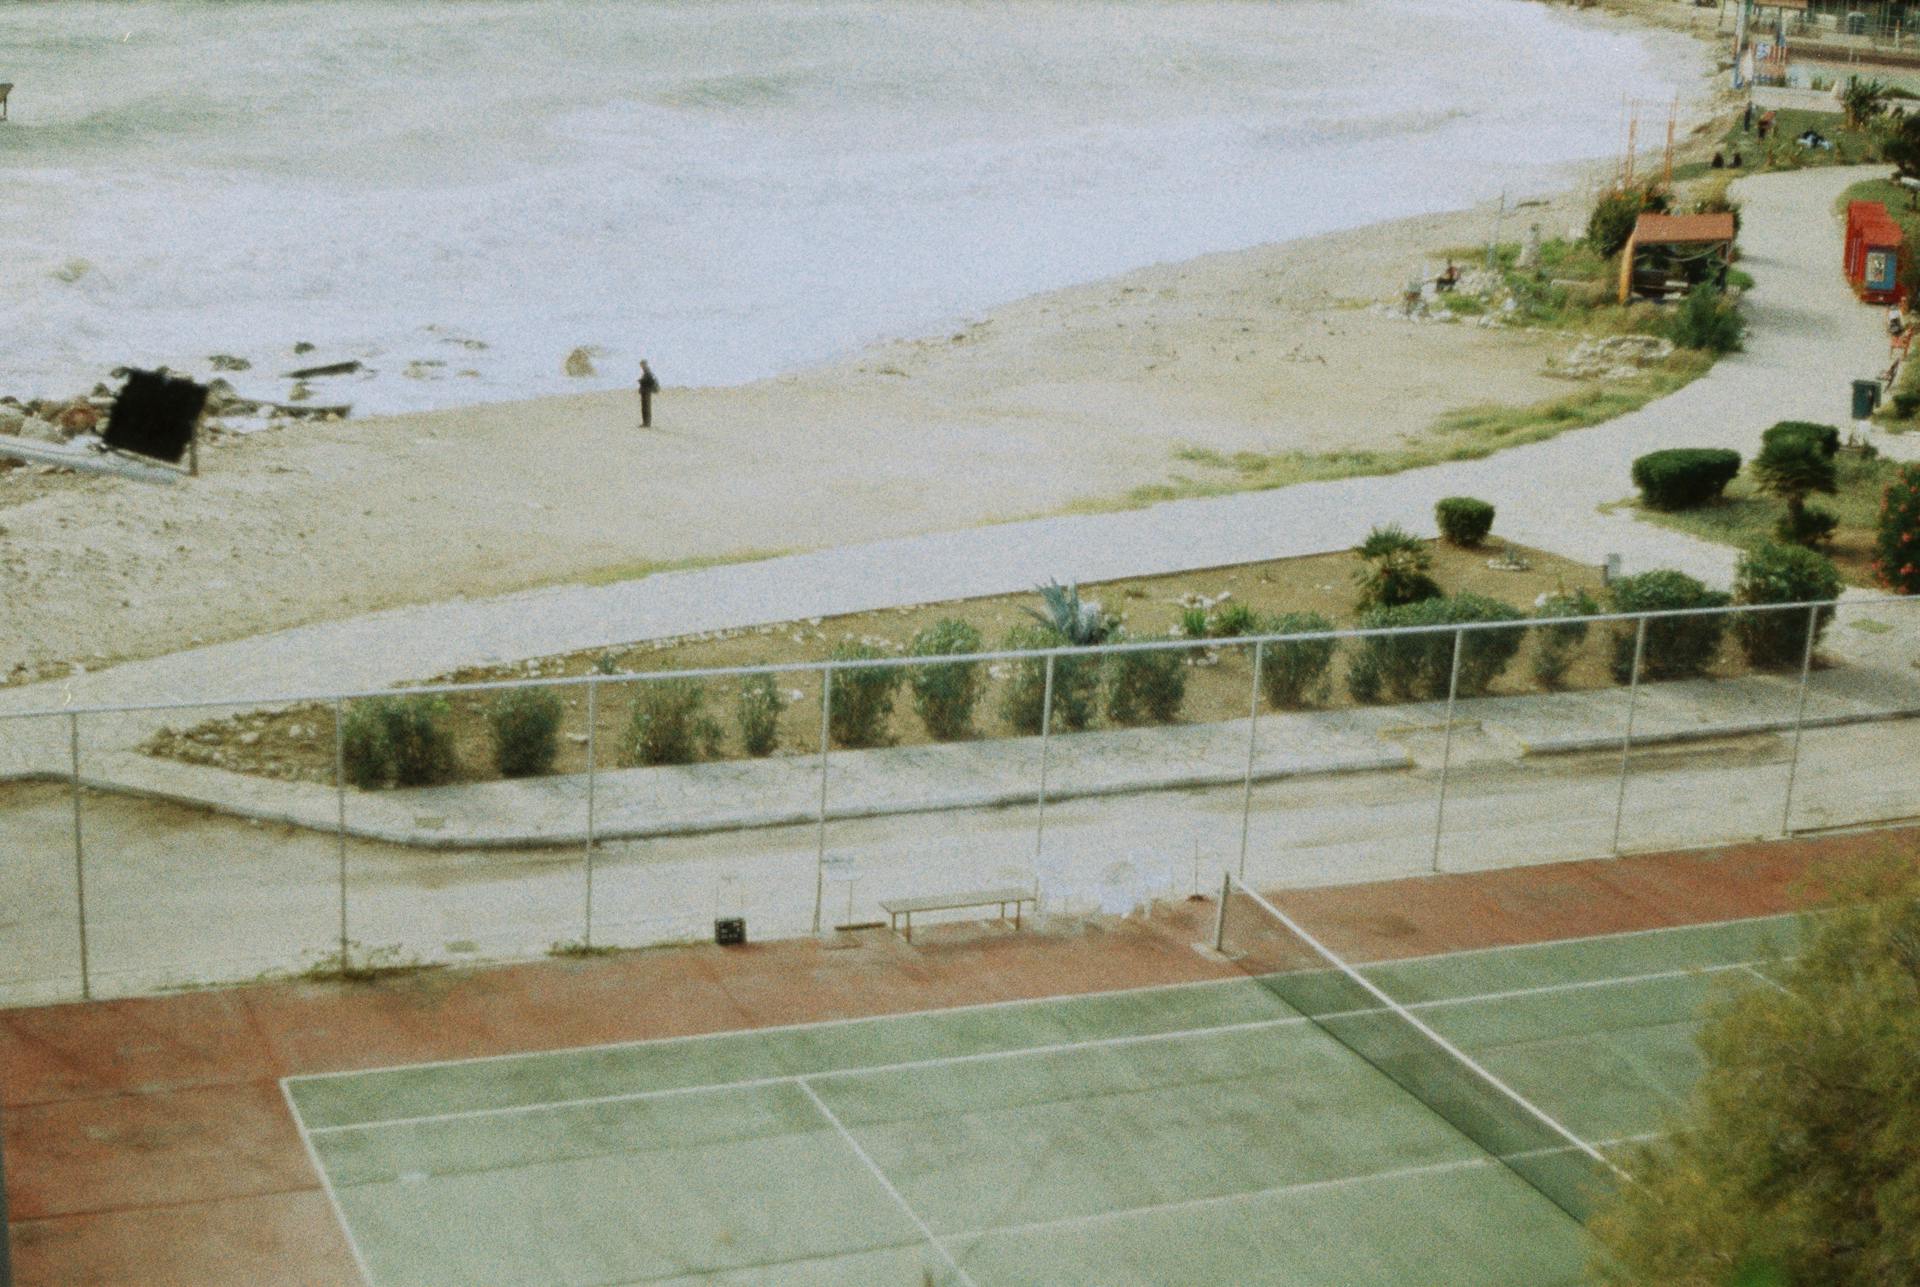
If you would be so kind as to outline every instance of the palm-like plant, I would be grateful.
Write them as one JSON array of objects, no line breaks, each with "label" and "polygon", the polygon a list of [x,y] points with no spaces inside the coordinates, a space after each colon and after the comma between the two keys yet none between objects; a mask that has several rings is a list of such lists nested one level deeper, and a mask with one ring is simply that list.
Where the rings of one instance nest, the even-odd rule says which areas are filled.
[{"label": "palm-like plant", "polygon": [[1111,624],[1104,618],[1098,601],[1082,600],[1076,582],[1063,587],[1055,581],[1036,588],[1046,607],[1045,612],[1028,607],[1025,611],[1036,620],[1056,631],[1070,646],[1095,646],[1105,641],[1111,630]]},{"label": "palm-like plant", "polygon": [[1879,80],[1864,80],[1857,76],[1850,76],[1842,97],[1846,129],[1861,129],[1884,109],[1884,96],[1888,87]]},{"label": "palm-like plant", "polygon": [[1361,591],[1358,607],[1363,608],[1396,606],[1439,596],[1441,589],[1428,573],[1432,565],[1432,555],[1426,543],[1394,524],[1372,528],[1355,552],[1367,563],[1354,577]]},{"label": "palm-like plant", "polygon": [[1813,545],[1829,536],[1836,522],[1824,511],[1807,509],[1806,500],[1812,493],[1835,494],[1837,482],[1834,462],[1813,439],[1804,436],[1780,436],[1766,443],[1751,467],[1759,489],[1784,501],[1788,510],[1777,530],[1782,538],[1794,544]]}]

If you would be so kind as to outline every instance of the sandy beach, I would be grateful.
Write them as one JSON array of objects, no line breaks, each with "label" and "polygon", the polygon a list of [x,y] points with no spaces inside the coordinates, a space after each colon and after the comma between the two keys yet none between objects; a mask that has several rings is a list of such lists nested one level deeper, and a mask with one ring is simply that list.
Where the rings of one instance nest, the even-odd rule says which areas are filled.
[{"label": "sandy beach", "polygon": [[[943,334],[885,343],[841,361],[734,388],[680,388],[666,369],[652,430],[640,430],[634,393],[601,393],[211,437],[200,479],[170,488],[13,468],[0,478],[0,682],[16,682],[391,607],[570,581],[619,579],[678,564],[725,560],[1002,521],[1110,500],[1180,474],[1183,448],[1226,453],[1392,449],[1428,433],[1437,415],[1469,405],[1533,403],[1579,387],[1546,370],[1578,337],[1497,327],[1409,322],[1372,306],[1396,299],[1407,279],[1436,272],[1449,248],[1485,244],[1497,212],[1483,207],[1168,264],[1019,301]],[[1574,190],[1505,213],[1502,238],[1564,235],[1581,224],[1602,163]]]}]

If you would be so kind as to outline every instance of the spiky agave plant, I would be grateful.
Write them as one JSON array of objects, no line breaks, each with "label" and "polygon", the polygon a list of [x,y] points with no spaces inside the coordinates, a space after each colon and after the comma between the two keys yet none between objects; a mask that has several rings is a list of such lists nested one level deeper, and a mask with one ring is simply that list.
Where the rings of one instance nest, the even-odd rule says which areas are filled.
[{"label": "spiky agave plant", "polygon": [[1026,612],[1039,622],[1052,628],[1072,646],[1088,646],[1103,643],[1111,630],[1098,601],[1082,600],[1076,582],[1063,586],[1056,582],[1036,588],[1046,606],[1045,612],[1028,607]]}]

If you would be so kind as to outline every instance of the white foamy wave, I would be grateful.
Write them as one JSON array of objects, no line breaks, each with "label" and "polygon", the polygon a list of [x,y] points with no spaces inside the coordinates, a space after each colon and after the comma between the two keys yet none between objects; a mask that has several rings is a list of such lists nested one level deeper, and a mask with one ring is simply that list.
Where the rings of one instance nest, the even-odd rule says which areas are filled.
[{"label": "white foamy wave", "polygon": [[[674,384],[752,380],[889,335],[923,332],[1013,298],[1141,265],[1467,203],[1555,177],[1555,167],[1617,147],[1621,93],[1663,97],[1690,76],[1695,54],[1680,38],[1632,37],[1515,0],[1314,0],[956,6],[912,0],[621,6],[523,0],[120,4],[0,8],[0,45],[20,53],[12,122],[0,135],[10,177],[7,255],[0,256],[0,390],[64,394],[122,364],[159,362],[201,373],[214,352],[254,362],[235,382],[253,397],[284,397],[283,371],[324,358],[359,356],[372,370],[316,389],[365,413],[626,385],[642,352]],[[565,354],[583,344],[606,350],[593,379],[564,376]]]}]

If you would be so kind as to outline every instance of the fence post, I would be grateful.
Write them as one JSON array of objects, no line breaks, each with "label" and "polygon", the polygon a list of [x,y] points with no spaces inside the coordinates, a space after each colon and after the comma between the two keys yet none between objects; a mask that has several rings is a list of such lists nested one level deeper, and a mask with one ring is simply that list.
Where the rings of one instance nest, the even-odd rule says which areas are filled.
[{"label": "fence post", "polygon": [[1648,619],[1645,615],[1638,620],[1630,682],[1629,703],[1622,743],[1616,811],[1610,852],[1615,856],[1619,854],[1633,725],[1637,704],[1637,689],[1643,662]]},{"label": "fence post", "polygon": [[336,826],[339,920],[339,968],[344,977],[350,965],[348,932],[346,819],[346,795],[344,773],[344,699],[336,697],[334,701],[335,745]]},{"label": "fence post", "polygon": [[1223,870],[1221,891],[1216,913],[1213,941],[1213,947],[1216,952],[1222,952],[1224,948],[1224,938],[1226,911],[1232,885],[1232,876]]},{"label": "fence post", "polygon": [[587,721],[586,757],[587,761],[586,827],[584,861],[584,916],[582,945],[588,948],[592,947],[596,788],[597,780],[596,750],[597,740],[597,678],[589,677],[587,685],[586,717]]},{"label": "fence post", "polygon": [[1041,738],[1041,755],[1036,820],[1036,842],[1034,866],[1034,880],[1037,900],[1039,886],[1039,870],[1044,840],[1044,828],[1049,762],[1050,719],[1055,677],[1055,654],[1049,653],[1046,662],[1043,695]]},{"label": "fence post", "polygon": [[819,766],[820,789],[817,822],[816,875],[815,903],[811,930],[816,935],[821,933],[823,915],[825,843],[828,791],[828,760],[831,700],[832,668],[822,666],[822,697]]},{"label": "fence post", "polygon": [[1782,838],[1790,834],[1790,816],[1797,771],[1809,686],[1810,668],[1817,628],[1819,607],[1809,607],[1806,637],[1796,713],[1789,770],[1784,796],[1781,829]]},{"label": "fence post", "polygon": [[1241,880],[1245,881],[1250,827],[1251,788],[1257,745],[1257,721],[1264,641],[1257,641],[1254,657],[1250,703],[1249,734],[1245,777],[1243,787],[1243,816],[1240,840],[1238,871]]},{"label": "fence post", "polygon": [[[73,835],[81,983],[83,1000],[91,1000],[89,954],[85,894],[81,788],[79,767],[80,759],[79,725],[78,712],[69,712],[71,787],[73,822]],[[0,1236],[4,1236],[4,1226],[0,1226]]]},{"label": "fence post", "polygon": [[1431,872],[1439,873],[1444,826],[1444,814],[1450,766],[1450,757],[1457,689],[1463,645],[1464,628],[1456,629],[1452,654],[1443,746],[1443,755],[1436,808],[1436,817],[1432,851]]}]

